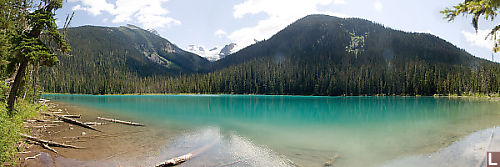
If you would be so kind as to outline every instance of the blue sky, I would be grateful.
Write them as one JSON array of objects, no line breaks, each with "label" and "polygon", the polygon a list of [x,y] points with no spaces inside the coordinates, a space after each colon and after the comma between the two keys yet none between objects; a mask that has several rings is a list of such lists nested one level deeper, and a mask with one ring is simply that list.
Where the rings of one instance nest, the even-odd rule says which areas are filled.
[{"label": "blue sky", "polygon": [[[223,46],[232,42],[237,43],[240,49],[253,43],[254,39],[260,40],[268,38],[294,21],[309,14],[325,14],[342,17],[357,17],[367,19],[395,29],[413,32],[427,32],[438,36],[466,50],[476,56],[491,60],[493,41],[483,40],[488,30],[499,24],[499,19],[492,21],[481,20],[478,33],[475,32],[471,25],[471,17],[458,17],[455,21],[450,23],[443,19],[439,11],[463,1],[462,0],[325,0],[66,0],[62,10],[57,11],[58,24],[63,23],[65,16],[75,10],[75,17],[70,26],[75,27],[84,25],[117,26],[132,24],[147,29],[152,28],[158,31],[160,35],[183,49],[192,44],[200,45],[210,48],[217,46]],[[500,62],[500,54],[496,53],[495,61]]]}]

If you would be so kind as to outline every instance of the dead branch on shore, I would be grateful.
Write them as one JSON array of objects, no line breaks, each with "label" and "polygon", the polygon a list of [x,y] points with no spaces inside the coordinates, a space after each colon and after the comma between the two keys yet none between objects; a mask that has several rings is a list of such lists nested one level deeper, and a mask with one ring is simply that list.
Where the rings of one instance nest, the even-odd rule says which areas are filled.
[{"label": "dead branch on shore", "polygon": [[35,159],[39,156],[41,155],[39,154],[36,155],[31,157],[26,157],[25,160],[34,159]]},{"label": "dead branch on shore", "polygon": [[61,116],[69,118],[81,118],[81,115],[58,115]]},{"label": "dead branch on shore", "polygon": [[175,166],[180,164],[188,160],[193,157],[193,154],[189,153],[175,158],[170,159],[161,164],[160,164],[155,167],[160,167]]},{"label": "dead branch on shore", "polygon": [[25,151],[21,152],[18,152],[18,154],[27,154],[32,152],[30,151]]},{"label": "dead branch on shore", "polygon": [[65,117],[61,115],[57,115],[49,113],[42,113],[42,114],[56,117],[61,120],[68,123],[80,126],[86,128],[91,129],[96,131],[101,132],[101,131],[94,128],[81,122],[71,118]]},{"label": "dead branch on shore", "polygon": [[36,125],[26,126],[24,127],[31,128],[50,128],[59,126],[61,125],[55,124],[45,124],[43,125]]},{"label": "dead branch on shore", "polygon": [[39,143],[42,147],[51,151],[57,154],[58,152],[54,149],[48,146],[47,144]]},{"label": "dead branch on shore", "polygon": [[331,166],[339,156],[338,154],[334,154],[328,161],[324,163],[324,166]]},{"label": "dead branch on shore", "polygon": [[137,126],[145,126],[144,124],[127,121],[124,121],[116,119],[106,118],[101,117],[97,117],[97,119],[108,121],[118,123],[130,125]]},{"label": "dead branch on shore", "polygon": [[23,137],[27,138],[28,140],[35,141],[39,143],[48,145],[49,146],[61,147],[68,148],[81,149],[84,147],[79,147],[71,145],[59,143],[52,141],[40,139],[29,135],[23,134],[19,134]]},{"label": "dead branch on shore", "polygon": [[38,122],[43,123],[47,122],[54,123],[60,123],[64,121],[54,120],[46,120],[40,119],[36,119],[34,120],[26,120],[26,122]]}]

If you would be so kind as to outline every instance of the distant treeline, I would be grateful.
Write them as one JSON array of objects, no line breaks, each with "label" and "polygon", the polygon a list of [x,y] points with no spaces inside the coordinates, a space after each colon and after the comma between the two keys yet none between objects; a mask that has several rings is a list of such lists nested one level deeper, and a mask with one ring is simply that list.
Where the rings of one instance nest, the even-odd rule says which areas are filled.
[{"label": "distant treeline", "polygon": [[48,74],[43,85],[45,92],[70,93],[99,94],[150,93],[198,93],[215,94],[219,93],[232,94],[274,94],[297,95],[328,95],[332,96],[345,95],[375,95],[379,94],[392,95],[400,95],[471,94],[475,93],[494,94],[500,91],[500,66],[496,64],[490,64],[474,67],[430,65],[422,62],[409,62],[404,64],[388,66],[367,64],[356,68],[347,65],[335,66],[320,65],[312,62],[326,60],[305,60],[303,64],[299,61],[282,60],[284,62],[277,62],[271,57],[247,62],[243,64],[204,74],[190,74],[175,76],[157,76],[141,77],[127,73],[116,73],[113,67],[106,69],[97,68],[92,72],[85,75],[54,71]]}]

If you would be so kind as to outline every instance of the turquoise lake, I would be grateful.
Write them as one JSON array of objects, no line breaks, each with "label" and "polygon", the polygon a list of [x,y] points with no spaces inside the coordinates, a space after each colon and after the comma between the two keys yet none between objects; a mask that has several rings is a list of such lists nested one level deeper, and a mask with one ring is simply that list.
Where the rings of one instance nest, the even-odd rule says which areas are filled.
[{"label": "turquoise lake", "polygon": [[[462,141],[467,141],[463,148],[468,147],[467,143],[473,144],[482,142],[489,134],[476,134],[500,125],[500,101],[471,98],[416,97],[326,97],[292,96],[232,95],[116,95],[103,96],[87,95],[60,95],[46,94],[44,98],[97,110],[109,114],[128,118],[132,121],[144,123],[149,127],[180,132],[170,137],[170,143],[160,150],[159,156],[170,157],[184,153],[195,147],[215,142],[216,144],[203,153],[184,164],[185,166],[219,166],[221,162],[239,161],[227,166],[323,166],[333,155],[339,155],[331,166],[399,166],[397,162],[425,155],[431,155],[454,146]],[[476,164],[477,158],[463,157],[465,163]],[[472,141],[474,134],[479,137]],[[220,162],[215,165],[213,161]]]}]

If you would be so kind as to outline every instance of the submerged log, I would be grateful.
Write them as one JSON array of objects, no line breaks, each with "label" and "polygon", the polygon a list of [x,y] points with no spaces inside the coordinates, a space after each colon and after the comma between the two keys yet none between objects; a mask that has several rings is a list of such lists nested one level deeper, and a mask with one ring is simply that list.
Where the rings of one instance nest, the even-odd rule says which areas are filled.
[{"label": "submerged log", "polygon": [[101,117],[97,117],[97,119],[108,121],[118,123],[130,125],[137,126],[145,126],[144,124],[127,121],[125,121],[114,119]]},{"label": "submerged log", "polygon": [[49,113],[42,113],[42,114],[56,117],[65,122],[76,125],[89,129],[101,132],[100,130],[95,129],[95,128],[85,124],[81,122],[71,118],[65,117],[61,115],[57,115]]},{"label": "submerged log", "polygon": [[335,155],[331,157],[328,161],[324,163],[324,166],[332,166],[332,165],[339,156],[340,155],[336,154]]},{"label": "submerged log", "polygon": [[28,140],[35,141],[39,143],[48,145],[49,146],[61,147],[68,148],[81,149],[84,147],[79,147],[71,145],[59,143],[52,141],[40,139],[29,135],[23,134],[19,134],[23,137],[27,138]]},{"label": "submerged log", "polygon": [[175,158],[170,159],[161,164],[157,165],[156,167],[157,167],[176,166],[188,160],[194,156],[196,156],[208,150],[213,146],[214,146],[216,142],[212,142],[212,143],[206,145],[195,150],[191,151],[192,152]]},{"label": "submerged log", "polygon": [[160,167],[175,166],[180,164],[188,160],[193,157],[193,154],[189,153],[175,158],[170,159],[161,164],[160,164],[155,167]]},{"label": "submerged log", "polygon": [[85,122],[84,124],[91,126],[102,125],[106,124],[105,123],[95,122]]}]

